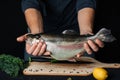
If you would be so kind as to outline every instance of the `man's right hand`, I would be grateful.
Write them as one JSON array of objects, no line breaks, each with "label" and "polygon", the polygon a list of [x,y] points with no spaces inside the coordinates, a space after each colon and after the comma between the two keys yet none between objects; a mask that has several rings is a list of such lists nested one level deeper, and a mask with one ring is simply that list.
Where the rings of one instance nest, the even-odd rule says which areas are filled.
[{"label": "man's right hand", "polygon": [[[46,55],[50,55],[50,52],[46,51],[46,46],[45,42],[38,42],[34,43],[33,45],[31,45],[27,43],[26,44],[26,51],[27,53],[32,55],[35,56]],[[26,40],[27,39],[26,36],[28,34],[25,34],[19,37],[17,37],[17,41],[20,42],[22,42]]]}]

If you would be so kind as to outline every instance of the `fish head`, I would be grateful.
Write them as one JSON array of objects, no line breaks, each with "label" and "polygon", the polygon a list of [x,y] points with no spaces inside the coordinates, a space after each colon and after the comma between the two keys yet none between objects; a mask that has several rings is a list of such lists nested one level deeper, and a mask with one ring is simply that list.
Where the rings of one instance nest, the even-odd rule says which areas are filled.
[{"label": "fish head", "polygon": [[34,45],[32,44],[37,43],[41,41],[41,42],[45,41],[41,38],[41,35],[39,34],[30,34],[30,33],[26,35],[26,43],[31,44],[29,45]]}]

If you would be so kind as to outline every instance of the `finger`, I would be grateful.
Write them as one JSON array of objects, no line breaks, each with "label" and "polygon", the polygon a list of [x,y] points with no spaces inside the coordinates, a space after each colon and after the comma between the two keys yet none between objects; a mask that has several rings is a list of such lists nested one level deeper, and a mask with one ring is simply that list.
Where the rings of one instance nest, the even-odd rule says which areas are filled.
[{"label": "finger", "polygon": [[75,58],[71,58],[67,61],[72,62],[77,62]]},{"label": "finger", "polygon": [[93,42],[94,41],[88,40],[88,43],[90,47],[91,47],[93,51],[97,52],[99,50],[98,46]]},{"label": "finger", "polygon": [[50,55],[50,53],[51,52],[47,51],[42,55],[47,55],[45,56]]},{"label": "finger", "polygon": [[27,51],[28,54],[32,54],[36,47],[37,47],[37,43],[34,43]]},{"label": "finger", "polygon": [[104,47],[104,43],[102,41],[98,39],[95,40],[95,41],[98,46],[102,48]]},{"label": "finger", "polygon": [[88,54],[92,54],[92,51],[87,43],[84,43],[84,47],[86,51]]},{"label": "finger", "polygon": [[17,36],[17,41],[20,42],[22,42],[26,40],[26,34],[18,37]]},{"label": "finger", "polygon": [[82,56],[79,54],[78,53],[76,57],[79,58]]},{"label": "finger", "polygon": [[40,51],[38,55],[41,55],[45,52],[46,48],[46,44],[44,42],[43,44]]},{"label": "finger", "polygon": [[33,53],[32,54],[32,55],[37,56],[39,53],[41,49],[42,45],[41,41],[40,44],[39,42]]}]

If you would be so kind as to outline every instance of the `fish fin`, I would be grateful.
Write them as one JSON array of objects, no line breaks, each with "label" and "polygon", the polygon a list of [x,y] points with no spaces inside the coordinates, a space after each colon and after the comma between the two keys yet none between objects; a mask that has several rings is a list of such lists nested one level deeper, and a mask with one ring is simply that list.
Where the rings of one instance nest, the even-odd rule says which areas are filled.
[{"label": "fish fin", "polygon": [[111,30],[104,28],[103,28],[97,32],[95,36],[87,38],[90,39],[96,39],[97,38],[101,40],[102,41],[107,42],[111,42],[117,39],[112,35]]},{"label": "fish fin", "polygon": [[61,33],[64,34],[73,35],[77,34],[77,32],[73,30],[69,29],[70,30],[65,30]]}]

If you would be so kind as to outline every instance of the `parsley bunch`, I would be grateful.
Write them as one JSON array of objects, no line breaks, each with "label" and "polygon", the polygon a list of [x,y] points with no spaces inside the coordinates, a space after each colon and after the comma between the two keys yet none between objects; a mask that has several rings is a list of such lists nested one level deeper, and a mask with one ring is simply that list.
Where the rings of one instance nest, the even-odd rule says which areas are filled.
[{"label": "parsley bunch", "polygon": [[17,77],[21,69],[22,71],[24,68],[24,60],[23,60],[18,57],[13,56],[11,55],[1,54],[0,57],[0,70],[6,72],[8,74],[13,77]]}]

